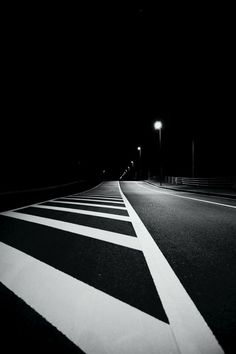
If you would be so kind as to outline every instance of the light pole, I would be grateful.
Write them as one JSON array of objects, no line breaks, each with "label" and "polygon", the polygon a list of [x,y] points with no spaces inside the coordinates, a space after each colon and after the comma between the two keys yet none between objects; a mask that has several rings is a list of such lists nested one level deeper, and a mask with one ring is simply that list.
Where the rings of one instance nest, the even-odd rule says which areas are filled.
[{"label": "light pole", "polygon": [[154,129],[159,131],[159,138],[160,154],[160,159],[159,157],[160,164],[160,186],[162,186],[162,173],[163,175],[162,166],[162,153],[161,149],[162,151],[161,142],[161,136],[162,122],[160,121],[156,121],[154,124]]},{"label": "light pole", "polygon": [[142,160],[141,159],[142,154],[141,150],[141,146],[138,146],[137,149],[139,152],[139,158],[140,156],[139,161],[139,170],[140,180],[141,178],[141,166],[142,168],[141,163]]},{"label": "light pole", "polygon": [[139,152],[140,158],[141,160],[141,146],[138,146],[137,149]]}]

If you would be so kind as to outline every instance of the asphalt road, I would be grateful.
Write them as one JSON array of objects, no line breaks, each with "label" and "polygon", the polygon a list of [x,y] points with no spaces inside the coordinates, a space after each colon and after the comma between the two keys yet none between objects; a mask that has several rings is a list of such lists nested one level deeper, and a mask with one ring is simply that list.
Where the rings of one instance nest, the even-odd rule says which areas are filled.
[{"label": "asphalt road", "polygon": [[223,198],[161,190],[142,182],[113,182],[104,183],[90,190],[1,213],[0,218],[0,278],[2,342],[10,353],[17,342],[18,350],[28,353],[32,352],[69,353],[83,352],[90,353],[223,353],[235,353],[234,335],[236,328],[236,263],[235,259],[236,213],[236,201]]},{"label": "asphalt road", "polygon": [[234,340],[236,328],[236,211],[236,200],[206,196],[191,193],[180,193],[173,191],[165,191],[142,182],[123,182],[120,186],[149,231],[155,241],[167,259],[170,265],[226,352],[236,352]]}]

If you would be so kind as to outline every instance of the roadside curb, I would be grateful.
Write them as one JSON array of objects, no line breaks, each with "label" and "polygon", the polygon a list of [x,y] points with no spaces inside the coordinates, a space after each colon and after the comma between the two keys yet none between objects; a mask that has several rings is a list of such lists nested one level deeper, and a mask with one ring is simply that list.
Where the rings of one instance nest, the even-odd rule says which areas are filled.
[{"label": "roadside curb", "polygon": [[158,186],[157,184],[145,180],[144,182],[162,189],[168,189],[181,192],[192,193],[197,194],[208,195],[222,197],[233,199],[236,199],[236,195],[226,194],[222,193],[208,192],[197,191],[191,190],[183,190],[175,188],[162,186]]}]

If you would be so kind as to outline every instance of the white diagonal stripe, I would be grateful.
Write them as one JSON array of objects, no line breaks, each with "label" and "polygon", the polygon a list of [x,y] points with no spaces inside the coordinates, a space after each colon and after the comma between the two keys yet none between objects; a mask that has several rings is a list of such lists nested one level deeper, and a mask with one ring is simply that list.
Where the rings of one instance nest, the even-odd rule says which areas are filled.
[{"label": "white diagonal stripe", "polygon": [[115,298],[64,273],[12,247],[0,242],[0,281],[9,289],[26,302],[30,306],[84,351],[89,354],[132,354],[141,354],[145,353],[154,354],[158,353],[167,354],[178,354],[178,350],[169,325]]},{"label": "white diagonal stripe", "polygon": [[129,216],[126,216],[114,214],[105,213],[90,211],[79,209],[68,208],[62,207],[53,206],[41,205],[32,205],[32,207],[35,207],[45,209],[62,211],[80,214],[89,215],[93,216],[106,218],[124,221],[131,222]]},{"label": "white diagonal stripe", "polygon": [[87,201],[98,202],[102,202],[106,203],[104,202],[115,204],[120,204],[124,205],[124,202],[109,200],[99,199],[84,198],[80,197],[63,197],[58,199],[64,199],[62,200],[67,199],[65,200],[71,199],[76,200],[80,201],[78,200]]},{"label": "white diagonal stripe", "polygon": [[76,224],[66,222],[53,219],[26,214],[21,213],[17,212],[4,212],[0,214],[2,215],[18,219],[38,224],[66,231],[83,236],[92,238],[107,242],[134,249],[140,250],[139,242],[136,237],[131,236],[113,232]]},{"label": "white diagonal stripe", "polygon": [[104,205],[100,204],[85,203],[66,201],[61,201],[54,199],[49,201],[50,202],[63,203],[70,204],[86,206],[98,207],[112,209],[126,210],[126,208],[125,207],[117,206]]},{"label": "white diagonal stripe", "polygon": [[122,201],[122,198],[120,197],[112,197],[104,195],[91,195],[87,194],[89,195],[83,194],[84,195],[77,194],[79,195],[72,195],[70,196],[81,197],[97,198],[103,199],[107,199],[112,200]]},{"label": "white diagonal stripe", "polygon": [[159,295],[179,347],[182,354],[203,354],[207,353],[212,354],[222,354],[223,351],[207,324],[177,277],[159,248],[153,239],[138,215],[122,192],[118,181],[119,187],[124,200],[138,238],[142,247],[145,258]]}]

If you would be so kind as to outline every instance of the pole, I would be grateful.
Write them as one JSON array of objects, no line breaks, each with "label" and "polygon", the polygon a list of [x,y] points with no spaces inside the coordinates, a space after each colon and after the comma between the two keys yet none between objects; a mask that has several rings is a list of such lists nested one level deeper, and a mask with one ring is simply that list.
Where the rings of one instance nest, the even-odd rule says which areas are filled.
[{"label": "pole", "polygon": [[162,186],[162,176],[163,178],[162,174],[163,176],[162,165],[162,148],[161,144],[162,146],[161,135],[161,127],[159,130],[159,138],[160,154],[160,186]]},{"label": "pole", "polygon": [[140,162],[139,176],[140,180],[142,177],[142,165],[141,150],[141,145],[139,150],[140,158],[139,164]]}]

